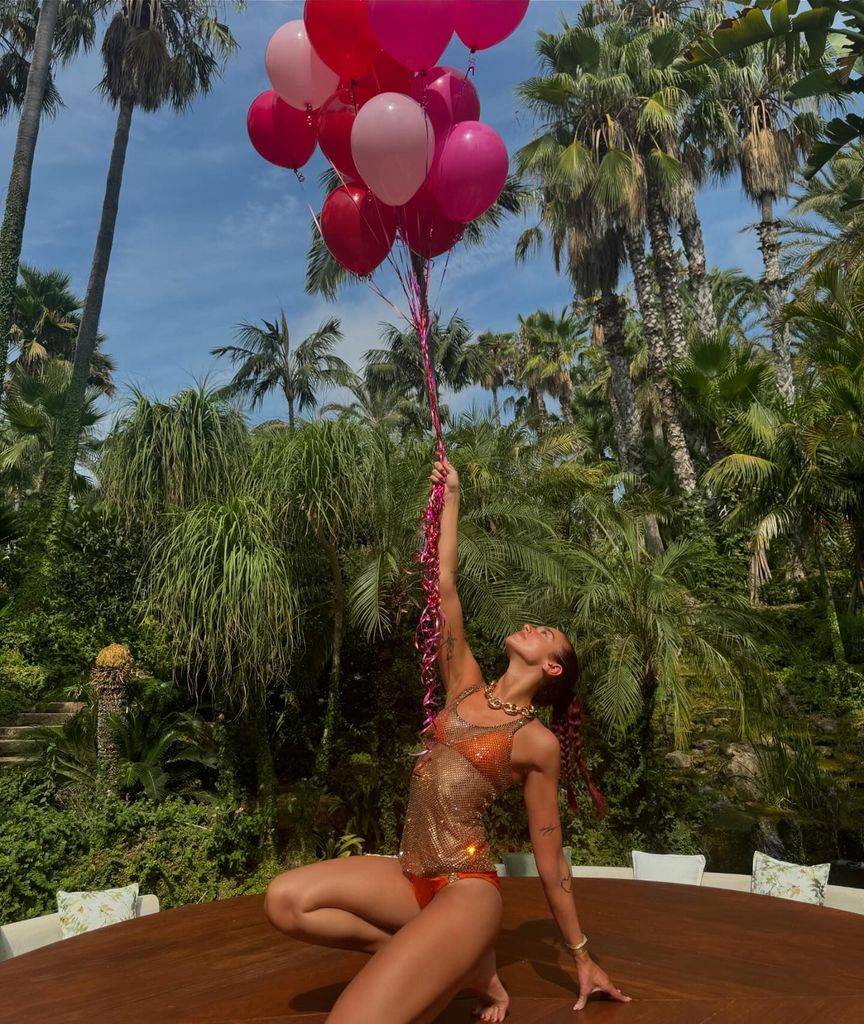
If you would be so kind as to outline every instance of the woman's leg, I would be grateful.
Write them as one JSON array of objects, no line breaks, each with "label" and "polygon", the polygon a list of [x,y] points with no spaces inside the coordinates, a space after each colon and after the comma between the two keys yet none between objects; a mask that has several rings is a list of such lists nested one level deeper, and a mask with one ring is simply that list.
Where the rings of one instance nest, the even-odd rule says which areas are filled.
[{"label": "woman's leg", "polygon": [[327,1019],[327,1024],[355,1024],[359,1021],[373,1021],[377,1024],[409,1024],[427,1019],[430,1012],[437,1012],[458,991],[498,932],[502,914],[501,896],[496,888],[483,880],[467,878],[445,886],[422,911],[398,930],[368,962],[341,993]]},{"label": "woman's leg", "polygon": [[401,927],[420,913],[411,884],[403,874],[397,858],[366,856],[350,856],[305,865],[283,873],[272,880],[265,894],[265,914],[275,927],[291,936],[313,944],[376,953]]}]

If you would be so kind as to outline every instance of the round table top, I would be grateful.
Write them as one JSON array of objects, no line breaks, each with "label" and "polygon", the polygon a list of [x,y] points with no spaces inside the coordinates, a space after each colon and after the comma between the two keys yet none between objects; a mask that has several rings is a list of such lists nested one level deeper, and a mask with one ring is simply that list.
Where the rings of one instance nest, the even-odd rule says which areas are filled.
[{"label": "round table top", "polygon": [[[497,947],[499,973],[510,994],[512,1024],[613,1020],[634,1024],[863,1024],[864,1016],[864,915],[723,889],[621,879],[574,878],[573,893],[581,924],[590,937],[593,957],[633,1002],[623,1005],[595,995],[581,1013],[573,1014],[579,988],[537,878],[504,878],[505,911]],[[263,894],[172,909],[65,940],[0,963],[0,1021],[4,1024],[92,1024],[248,1024],[321,1024],[342,988],[367,961],[366,955],[303,944],[276,931],[263,916]],[[469,1024],[471,999],[464,993],[440,1017],[441,1024]]]}]

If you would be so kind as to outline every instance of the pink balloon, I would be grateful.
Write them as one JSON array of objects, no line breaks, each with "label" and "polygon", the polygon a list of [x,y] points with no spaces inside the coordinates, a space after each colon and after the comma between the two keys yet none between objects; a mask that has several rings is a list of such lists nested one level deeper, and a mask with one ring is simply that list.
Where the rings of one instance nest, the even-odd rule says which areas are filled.
[{"label": "pink balloon", "polygon": [[247,132],[254,147],[261,156],[275,165],[296,170],[308,161],[315,149],[316,143],[316,131],[315,120],[306,113],[289,106],[272,90],[267,90],[253,101],[247,113]]},{"label": "pink balloon", "polygon": [[436,146],[433,169],[438,160],[449,130],[454,124],[467,120],[479,120],[480,104],[476,89],[463,73],[454,68],[445,66],[432,68],[425,76],[419,76],[412,81],[412,96],[424,107],[435,132]]},{"label": "pink balloon", "polygon": [[529,0],[453,0],[454,14],[454,28],[459,37],[472,51],[486,49],[495,45],[510,35],[521,22],[528,8]]},{"label": "pink balloon", "polygon": [[383,49],[403,65],[415,71],[431,68],[440,57],[452,37],[454,26],[454,14],[452,0],[368,0],[369,19],[373,31]]},{"label": "pink balloon", "polygon": [[478,121],[464,121],[454,126],[444,143],[434,178],[431,184],[443,213],[453,221],[466,223],[480,216],[498,199],[507,177],[509,162],[506,146],[498,134],[490,127]]},{"label": "pink balloon", "polygon": [[389,92],[380,94],[367,101],[357,113],[351,132],[351,148],[355,165],[361,176],[378,199],[390,206],[399,206],[407,202],[417,191],[425,180],[433,158],[435,147],[434,132],[421,107],[415,100],[400,93]]},{"label": "pink balloon", "polygon": [[265,68],[273,88],[286,103],[298,109],[318,108],[338,88],[339,76],[318,57],[307,38],[305,26],[301,19],[284,23],[272,36],[267,47],[265,57]]}]

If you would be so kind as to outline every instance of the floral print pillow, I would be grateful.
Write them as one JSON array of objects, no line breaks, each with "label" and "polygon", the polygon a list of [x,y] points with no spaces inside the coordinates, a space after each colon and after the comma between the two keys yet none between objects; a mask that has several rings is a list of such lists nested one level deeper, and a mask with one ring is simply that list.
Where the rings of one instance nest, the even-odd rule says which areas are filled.
[{"label": "floral print pillow", "polygon": [[127,886],[100,891],[57,892],[57,903],[60,921],[62,939],[68,938],[112,924],[131,919],[135,916],[135,911],[139,887],[139,883],[135,882]]},{"label": "floral print pillow", "polygon": [[826,895],[826,887],[831,863],[812,865],[800,865],[775,859],[759,851],[754,851],[750,892],[754,893],[773,896],[822,906]]}]

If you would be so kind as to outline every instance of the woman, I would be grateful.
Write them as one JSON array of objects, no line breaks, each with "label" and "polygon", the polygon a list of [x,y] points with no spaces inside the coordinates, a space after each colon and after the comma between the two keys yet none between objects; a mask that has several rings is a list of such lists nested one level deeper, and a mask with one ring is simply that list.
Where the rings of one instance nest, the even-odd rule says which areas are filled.
[{"label": "woman", "polygon": [[[505,788],[522,785],[536,862],[548,904],[573,955],[580,994],[574,1009],[583,1009],[590,994],[603,991],[617,1001],[630,1002],[590,957],[571,896],[571,875],[563,855],[557,796],[562,765],[571,808],[577,809],[570,772],[572,749],[598,811],[603,812],[603,797],[587,778],[579,747],[579,702],[573,691],[577,673],[576,657],[566,636],[552,627],[527,625],[504,641],[510,664],[502,677],[488,686],[464,638],[462,611],[456,588],[459,487],[458,475],[447,460],[435,463],[432,484],[446,484],[439,545],[441,604],[447,622],[438,661],[447,699],[413,771],[408,806],[398,857],[350,857],[305,865],[275,877],[265,896],[265,914],[278,929],[303,941],[374,954],[338,997],[327,1019],[328,1024],[421,1024],[433,1021],[462,987],[479,991],[483,1000],[474,1012],[487,1022],[503,1021],[510,1001],[496,973],[494,945],[502,915],[501,887],[485,839],[481,813]],[[537,702],[553,705],[552,731],[533,716]]]}]

